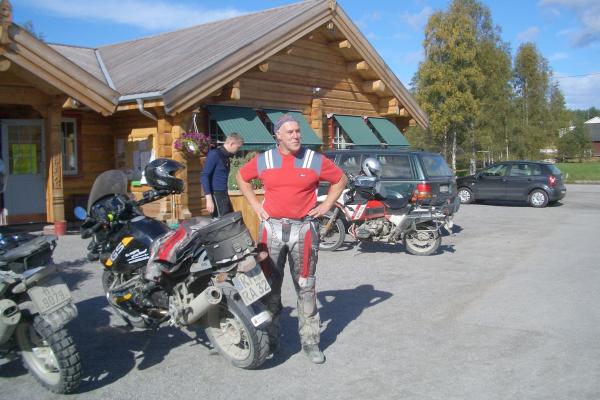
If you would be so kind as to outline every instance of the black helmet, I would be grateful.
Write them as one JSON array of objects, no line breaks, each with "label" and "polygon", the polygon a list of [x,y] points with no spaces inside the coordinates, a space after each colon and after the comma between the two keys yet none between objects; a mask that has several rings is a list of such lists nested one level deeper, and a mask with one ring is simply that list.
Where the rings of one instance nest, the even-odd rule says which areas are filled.
[{"label": "black helmet", "polygon": [[183,189],[183,181],[175,176],[176,171],[186,168],[181,163],[167,158],[159,158],[152,161],[146,165],[144,172],[147,183],[155,189],[165,189],[174,192],[180,193]]},{"label": "black helmet", "polygon": [[381,175],[382,169],[380,162],[376,159],[371,157],[367,157],[362,163],[362,170],[366,176],[371,176],[378,177]]}]

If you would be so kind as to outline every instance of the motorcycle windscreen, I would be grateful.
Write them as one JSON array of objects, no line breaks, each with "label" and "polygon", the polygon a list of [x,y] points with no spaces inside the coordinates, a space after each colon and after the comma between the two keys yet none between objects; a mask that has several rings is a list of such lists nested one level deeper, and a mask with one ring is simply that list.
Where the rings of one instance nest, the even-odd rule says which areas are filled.
[{"label": "motorcycle windscreen", "polygon": [[87,207],[88,214],[90,213],[93,205],[99,200],[109,195],[120,194],[127,195],[127,176],[123,171],[117,170],[110,170],[104,172],[97,177],[90,192]]}]

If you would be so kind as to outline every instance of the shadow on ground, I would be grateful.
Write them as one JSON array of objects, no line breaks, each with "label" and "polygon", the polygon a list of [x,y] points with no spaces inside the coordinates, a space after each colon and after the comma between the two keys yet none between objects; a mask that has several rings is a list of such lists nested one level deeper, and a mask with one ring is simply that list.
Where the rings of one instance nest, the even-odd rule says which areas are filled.
[{"label": "shadow on ground", "polygon": [[[319,292],[317,296],[321,305],[319,312],[321,319],[322,330],[320,340],[320,347],[323,351],[333,345],[343,330],[360,316],[366,309],[375,306],[391,297],[392,293],[375,289],[373,285],[365,284],[352,289],[344,289]],[[290,307],[284,307],[280,320],[280,340],[281,348],[278,354],[264,364],[262,368],[270,368],[283,363],[293,355],[301,351],[300,339],[298,331],[298,322],[295,311]]]}]

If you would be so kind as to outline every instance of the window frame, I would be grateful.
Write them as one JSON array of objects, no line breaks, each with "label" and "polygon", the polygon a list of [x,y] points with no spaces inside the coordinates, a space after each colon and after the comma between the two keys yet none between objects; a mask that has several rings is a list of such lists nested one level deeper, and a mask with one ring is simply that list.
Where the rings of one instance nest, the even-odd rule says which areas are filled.
[{"label": "window frame", "polygon": [[[62,159],[60,160],[63,162],[62,173],[64,178],[76,178],[81,177],[82,173],[81,164],[81,144],[80,146],[81,138],[81,120],[79,114],[73,114],[65,113],[61,118],[60,142]],[[74,153],[76,158],[76,171],[65,171],[64,158],[65,157],[64,150],[64,133],[62,128],[62,124],[66,122],[72,122],[74,127],[75,149]]]}]

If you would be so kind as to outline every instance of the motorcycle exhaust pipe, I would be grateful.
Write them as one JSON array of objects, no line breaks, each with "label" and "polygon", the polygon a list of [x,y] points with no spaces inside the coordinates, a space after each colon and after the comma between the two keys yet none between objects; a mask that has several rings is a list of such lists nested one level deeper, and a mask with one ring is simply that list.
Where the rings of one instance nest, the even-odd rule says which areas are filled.
[{"label": "motorcycle exhaust pipe", "polygon": [[13,333],[16,327],[20,320],[21,314],[17,304],[13,301],[8,299],[2,299],[0,302],[0,344],[2,344],[9,340]]},{"label": "motorcycle exhaust pipe", "polygon": [[210,308],[221,302],[223,294],[220,288],[213,286],[209,286],[201,293],[191,301],[184,315],[183,320],[187,326],[196,322],[207,313]]}]

